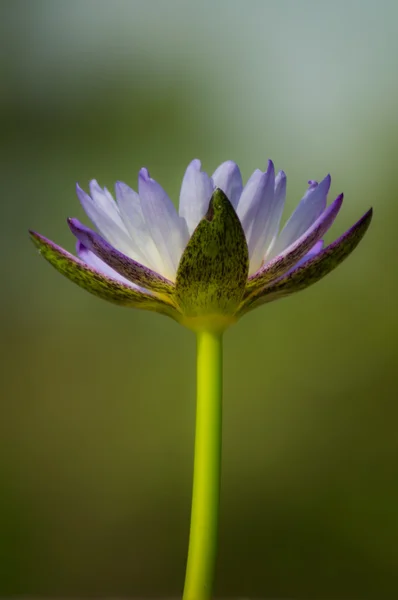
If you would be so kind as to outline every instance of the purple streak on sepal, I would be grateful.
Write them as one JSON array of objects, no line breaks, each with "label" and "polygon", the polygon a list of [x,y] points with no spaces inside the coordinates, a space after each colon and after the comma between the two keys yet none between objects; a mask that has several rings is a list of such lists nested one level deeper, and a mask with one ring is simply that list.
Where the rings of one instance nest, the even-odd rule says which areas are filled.
[{"label": "purple streak on sepal", "polygon": [[370,209],[364,216],[339,238],[303,265],[298,267],[275,282],[259,290],[243,301],[237,314],[238,317],[242,316],[253,309],[261,305],[284,297],[306,288],[318,281],[334,269],[349,256],[359,243],[369,227],[373,213],[373,209]]},{"label": "purple streak on sepal", "polygon": [[85,226],[76,219],[70,218],[68,222],[71,231],[84,246],[121,275],[139,286],[152,291],[171,295],[175,286],[171,282],[152,270],[137,262],[117,250],[98,234]]},{"label": "purple streak on sepal", "polygon": [[309,229],[296,241],[292,244],[281,254],[277,256],[263,266],[262,268],[249,278],[246,289],[245,296],[249,296],[266,285],[279,278],[286,273],[300,261],[305,255],[326,233],[333,223],[341,207],[343,200],[343,194],[340,194],[332,204],[328,206]]},{"label": "purple streak on sepal", "polygon": [[161,313],[178,320],[180,315],[173,306],[155,295],[145,291],[141,291],[117,281],[90,267],[82,261],[48,239],[33,231],[29,231],[32,240],[42,256],[63,275],[87,291],[103,299],[121,306],[127,306]]}]

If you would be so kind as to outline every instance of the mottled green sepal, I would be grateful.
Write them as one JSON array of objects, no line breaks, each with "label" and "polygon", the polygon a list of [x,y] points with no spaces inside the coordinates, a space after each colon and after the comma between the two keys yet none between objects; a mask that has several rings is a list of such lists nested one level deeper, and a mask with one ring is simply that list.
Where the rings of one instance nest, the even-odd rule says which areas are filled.
[{"label": "mottled green sepal", "polygon": [[184,316],[190,318],[211,315],[234,315],[243,295],[248,275],[249,261],[248,250],[244,232],[233,207],[228,199],[220,189],[216,189],[211,198],[208,211],[195,230],[181,258],[177,273],[175,295],[177,301]]},{"label": "mottled green sepal", "polygon": [[271,284],[245,298],[240,307],[237,315],[239,318],[248,312],[261,305],[287,296],[304,289],[315,283],[333,270],[349,256],[359,243],[369,227],[372,217],[373,212],[371,208],[359,221],[344,234],[314,257]]},{"label": "mottled green sepal", "polygon": [[105,300],[119,305],[143,309],[158,312],[179,320],[180,316],[174,306],[153,294],[125,284],[107,276],[89,266],[62,248],[38,233],[30,231],[31,239],[43,257],[56,269],[63,275],[87,291]]}]

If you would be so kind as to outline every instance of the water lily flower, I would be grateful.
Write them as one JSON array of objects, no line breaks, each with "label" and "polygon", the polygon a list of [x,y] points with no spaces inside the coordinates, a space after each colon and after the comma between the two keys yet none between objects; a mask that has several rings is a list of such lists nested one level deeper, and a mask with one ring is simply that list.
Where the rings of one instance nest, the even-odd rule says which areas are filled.
[{"label": "water lily flower", "polygon": [[270,160],[266,171],[256,170],[244,186],[238,166],[230,161],[223,163],[210,177],[202,171],[200,160],[193,160],[188,167],[182,182],[178,212],[162,187],[143,169],[139,172],[137,192],[119,181],[115,187],[116,202],[107,189],[92,180],[89,195],[77,186],[77,194],[86,213],[98,230],[92,230],[75,219],[68,219],[68,224],[77,241],[77,257],[34,231],[30,235],[42,255],[61,273],[91,293],[117,304],[159,312],[194,330],[197,335],[197,410],[190,538],[183,600],[210,600],[216,562],[221,464],[222,340],[224,330],[242,316],[256,307],[304,289],[330,272],[350,254],[366,232],[372,217],[371,209],[342,236],[324,249],[322,239],[333,223],[343,203],[343,194],[327,205],[331,176],[326,176],[321,182],[309,181],[309,186],[296,209],[280,231],[280,224],[286,197],[286,177],[283,171],[276,173]]},{"label": "water lily flower", "polygon": [[77,258],[36,232],[31,232],[32,239],[43,256],[60,272],[83,288],[100,297],[120,305],[155,311],[166,315],[194,330],[211,327],[222,330],[256,307],[299,291],[318,281],[343,261],[355,248],[363,236],[372,218],[372,209],[337,240],[324,248],[322,239],[333,223],[343,203],[342,193],[328,206],[327,199],[331,181],[329,174],[321,182],[309,181],[309,186],[294,212],[280,231],[280,224],[286,198],[286,175],[282,170],[276,174],[271,160],[265,171],[256,170],[244,186],[238,165],[231,161],[223,162],[210,177],[201,168],[201,162],[196,159],[189,164],[182,182],[178,212],[164,189],[151,177],[145,168],[140,170],[138,178],[138,193],[121,181],[115,184],[116,202],[111,193],[92,180],[89,195],[77,185],[77,195],[85,211],[97,230],[90,229],[74,218],[68,219],[68,224],[77,241]]}]

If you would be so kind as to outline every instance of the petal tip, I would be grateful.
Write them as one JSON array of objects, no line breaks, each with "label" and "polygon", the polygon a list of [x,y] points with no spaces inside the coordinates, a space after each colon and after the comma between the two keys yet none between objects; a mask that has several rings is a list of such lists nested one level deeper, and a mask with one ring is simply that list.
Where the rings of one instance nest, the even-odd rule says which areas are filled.
[{"label": "petal tip", "polygon": [[331,175],[329,174],[327,174],[325,178],[319,183],[319,186],[323,186],[325,189],[326,193],[328,192],[331,185]]},{"label": "petal tip", "polygon": [[145,182],[149,182],[151,179],[148,169],[145,167],[144,167],[139,170],[139,178],[140,180]]},{"label": "petal tip", "polygon": [[233,161],[232,160],[228,160],[223,163],[226,167],[227,167],[232,170],[237,168],[237,164]]},{"label": "petal tip", "polygon": [[339,211],[343,203],[344,198],[344,194],[342,193],[338,195],[334,201],[330,204],[329,209],[333,208],[337,208]]},{"label": "petal tip", "polygon": [[79,184],[77,181],[76,184],[75,188],[77,196],[79,200],[82,204],[88,199],[91,200],[91,198],[83,189]]},{"label": "petal tip", "polygon": [[67,223],[73,235],[77,236],[78,234],[82,232],[86,232],[90,231],[89,228],[88,228],[84,225],[76,218],[69,217],[68,219],[67,217]]},{"label": "petal tip", "polygon": [[90,190],[93,189],[99,191],[103,191],[101,187],[96,179],[91,179],[89,183]]},{"label": "petal tip", "polygon": [[75,227],[80,225],[80,223],[78,219],[77,218],[69,217],[67,219],[67,223],[69,226],[70,227]]},{"label": "petal tip", "polygon": [[227,173],[229,177],[230,176],[234,174],[239,173],[240,177],[240,173],[238,165],[233,161],[231,160],[227,160],[220,164],[217,168],[213,174],[213,178],[215,176],[219,176],[221,172],[223,174]]},{"label": "petal tip", "polygon": [[319,183],[317,180],[308,180],[308,191],[316,189],[318,187]]},{"label": "petal tip", "polygon": [[193,168],[198,171],[202,170],[201,169],[201,160],[196,158],[192,160],[188,166],[188,167]]},{"label": "petal tip", "polygon": [[343,192],[341,193],[337,196],[337,200],[338,199],[342,202],[344,198],[344,194]]}]

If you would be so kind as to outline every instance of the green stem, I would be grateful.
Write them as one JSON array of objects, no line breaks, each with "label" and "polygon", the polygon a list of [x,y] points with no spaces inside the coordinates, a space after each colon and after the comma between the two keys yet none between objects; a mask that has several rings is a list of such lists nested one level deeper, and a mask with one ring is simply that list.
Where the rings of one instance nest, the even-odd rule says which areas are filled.
[{"label": "green stem", "polygon": [[207,600],[211,598],[217,552],[221,462],[222,404],[222,334],[204,331],[197,334],[197,401],[194,469],[190,535],[187,566],[183,600]]}]

